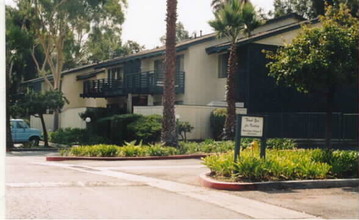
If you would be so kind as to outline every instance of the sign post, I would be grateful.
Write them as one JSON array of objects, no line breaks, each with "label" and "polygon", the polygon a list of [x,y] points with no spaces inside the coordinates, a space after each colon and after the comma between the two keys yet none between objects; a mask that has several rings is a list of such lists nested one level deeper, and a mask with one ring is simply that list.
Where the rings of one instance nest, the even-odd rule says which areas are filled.
[{"label": "sign post", "polygon": [[265,158],[266,140],[266,127],[265,118],[266,117],[262,116],[237,115],[236,131],[235,140],[235,149],[234,162],[237,162],[239,154],[240,154],[240,147],[241,137],[260,138],[261,140],[261,150],[260,154],[261,158]]}]

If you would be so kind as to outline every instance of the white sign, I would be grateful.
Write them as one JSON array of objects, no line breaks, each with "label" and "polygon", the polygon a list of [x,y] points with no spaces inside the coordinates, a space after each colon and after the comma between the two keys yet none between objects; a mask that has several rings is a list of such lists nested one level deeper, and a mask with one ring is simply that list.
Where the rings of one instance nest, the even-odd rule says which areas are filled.
[{"label": "white sign", "polygon": [[260,117],[242,116],[241,127],[241,136],[258,137],[262,137],[263,135],[263,119],[264,118]]}]

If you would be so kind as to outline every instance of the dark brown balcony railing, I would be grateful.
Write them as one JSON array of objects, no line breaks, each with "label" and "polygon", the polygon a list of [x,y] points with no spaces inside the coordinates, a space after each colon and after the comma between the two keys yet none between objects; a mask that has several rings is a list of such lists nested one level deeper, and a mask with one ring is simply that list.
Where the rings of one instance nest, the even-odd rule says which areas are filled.
[{"label": "dark brown balcony railing", "polygon": [[[130,93],[135,94],[163,94],[163,89],[164,79],[163,74],[157,73],[152,71],[137,73],[125,74],[124,80],[106,79],[92,80],[84,81],[83,88],[83,92],[80,97],[110,97],[121,96],[126,95]],[[175,77],[175,90],[177,94],[184,94],[185,78],[185,73],[182,71],[178,71]]]}]

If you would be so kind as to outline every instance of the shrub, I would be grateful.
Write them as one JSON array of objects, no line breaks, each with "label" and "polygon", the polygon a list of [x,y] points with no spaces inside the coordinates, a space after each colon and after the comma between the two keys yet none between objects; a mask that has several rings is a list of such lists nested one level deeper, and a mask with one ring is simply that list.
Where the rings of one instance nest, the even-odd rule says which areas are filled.
[{"label": "shrub", "polygon": [[229,153],[223,154],[218,154],[209,156],[202,159],[203,160],[203,164],[207,166],[211,171],[211,174],[217,176],[227,177],[231,177],[232,174],[234,169],[233,155],[233,151]]},{"label": "shrub", "polygon": [[190,133],[194,127],[188,122],[177,121],[177,123],[178,135],[183,139],[181,140],[187,141],[187,133]]},{"label": "shrub", "polygon": [[113,113],[108,110],[110,109],[104,108],[87,108],[85,112],[79,114],[80,118],[84,120],[88,117],[92,118],[91,119],[91,123],[87,123],[87,128],[89,132],[93,135],[97,135],[99,136],[106,137],[107,139],[111,138],[109,136],[109,121],[101,121],[100,119],[108,117],[112,115]]},{"label": "shrub", "polygon": [[208,139],[203,142],[198,143],[196,142],[180,142],[180,152],[183,153],[189,154],[198,153],[222,153],[230,151],[234,149],[234,142],[232,141],[216,141],[209,139]]},{"label": "shrub", "polygon": [[164,156],[175,155],[179,154],[179,150],[175,148],[171,147],[164,147],[164,146],[160,144],[156,144],[154,145],[150,145],[145,147],[146,153],[146,155],[151,156]]},{"label": "shrub", "polygon": [[146,146],[142,146],[142,144],[136,145],[134,141],[129,143],[126,143],[126,145],[121,147],[114,145],[96,145],[78,146],[72,147],[68,149],[64,149],[60,151],[60,154],[64,156],[77,156],[100,157],[116,157],[114,156],[123,157],[129,157],[152,156],[162,156],[175,155],[179,153],[178,149],[171,147],[165,147],[159,144],[155,145]]},{"label": "shrub", "polygon": [[274,139],[268,139],[266,143],[268,149],[276,149],[281,150],[288,149],[292,149],[296,148],[296,145],[294,141],[290,139],[284,138],[276,138]]},{"label": "shrub", "polygon": [[129,124],[127,128],[128,128],[129,132],[133,133],[135,136],[135,140],[139,141],[143,141],[143,143],[154,143],[160,140],[161,131],[162,127],[162,116],[158,115],[148,115],[150,116],[145,116],[141,117],[137,120]]},{"label": "shrub", "polygon": [[98,157],[112,157],[117,156],[118,152],[118,146],[112,145],[93,145],[91,146],[76,146],[60,151],[61,156],[62,155],[71,156],[79,156]]},{"label": "shrub", "polygon": [[53,132],[50,133],[50,142],[67,145],[79,144],[83,145],[96,144],[104,144],[109,142],[106,138],[95,135],[89,134],[88,130],[84,129],[74,128],[67,128],[63,129],[58,129],[57,131]]},{"label": "shrub", "polygon": [[[328,156],[328,153],[322,150],[280,150],[272,149],[268,150],[266,159],[261,159],[249,149],[247,149],[242,152],[237,164],[233,162],[233,152],[225,153],[227,154],[209,156],[203,159],[203,163],[210,168],[213,175],[221,177],[227,177],[240,179],[241,181],[246,180],[256,181],[279,180],[310,179],[320,179],[334,177],[358,177],[358,152],[338,151],[333,152],[333,154]],[[328,159],[332,161],[328,163],[322,161]]]},{"label": "shrub", "polygon": [[111,127],[110,131],[110,135],[109,135],[112,142],[113,143],[119,145],[123,145],[126,141],[128,142],[136,139],[136,137],[134,133],[128,129],[128,125],[138,120],[143,116],[136,114],[123,114],[121,115],[115,115],[111,117],[102,119],[104,120],[108,120],[111,122],[110,127]]},{"label": "shrub", "polygon": [[358,175],[359,167],[359,153],[355,151],[324,150],[317,149],[313,151],[312,156],[313,160],[316,161],[320,162],[327,163],[332,166],[331,167],[330,172],[334,177],[357,177],[359,174]]},{"label": "shrub", "polygon": [[210,117],[210,122],[212,133],[212,137],[216,140],[220,140],[223,131],[226,115],[227,117],[227,110],[224,108],[218,108],[214,110],[213,110]]}]

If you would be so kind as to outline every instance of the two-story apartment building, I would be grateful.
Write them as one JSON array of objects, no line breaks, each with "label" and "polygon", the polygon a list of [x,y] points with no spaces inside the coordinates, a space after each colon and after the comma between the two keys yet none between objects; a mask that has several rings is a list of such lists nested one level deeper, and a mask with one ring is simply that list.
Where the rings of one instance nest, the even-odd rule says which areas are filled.
[{"label": "two-story apartment building", "polygon": [[[63,72],[61,89],[70,103],[65,105],[61,112],[60,127],[85,127],[85,122],[80,119],[79,113],[84,112],[86,108],[97,107],[119,108],[124,112],[133,112],[143,114],[162,114],[162,102],[164,69],[163,64],[165,48],[161,47],[123,57],[116,58],[98,63],[83,66]],[[209,118],[211,112],[215,107],[224,107],[227,63],[229,43],[226,39],[218,39],[214,33],[208,35],[200,36],[181,42],[177,44],[176,83],[176,113],[181,121],[189,121],[194,127],[189,139],[204,139],[210,137],[210,129]],[[296,35],[302,24],[308,23],[295,14],[292,14],[271,20],[253,31],[250,37],[244,36],[238,41],[239,69],[236,80],[238,112],[244,114],[249,113],[291,111],[309,111],[318,98],[309,97],[304,99],[293,90],[283,91],[275,86],[274,80],[266,76],[268,71],[265,66],[268,61],[262,51],[263,49],[272,50],[286,42],[290,42]],[[39,89],[43,83],[43,79],[37,79],[26,82]],[[342,110],[356,112],[351,105]],[[290,93],[303,101],[297,104],[298,99],[291,99]],[[312,108],[316,111],[324,111],[319,108]],[[320,25],[315,20],[312,25]],[[309,109],[303,106],[310,105]]]}]

